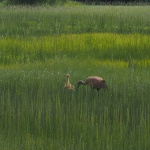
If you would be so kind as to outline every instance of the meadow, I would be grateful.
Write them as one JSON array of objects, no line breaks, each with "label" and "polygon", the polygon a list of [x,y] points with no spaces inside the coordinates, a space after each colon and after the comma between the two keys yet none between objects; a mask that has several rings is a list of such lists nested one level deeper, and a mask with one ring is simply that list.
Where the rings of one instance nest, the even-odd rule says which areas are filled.
[{"label": "meadow", "polygon": [[[150,21],[150,7],[148,6],[61,6],[56,7],[44,6],[31,7],[27,6],[0,7],[0,149],[5,150],[57,150],[148,150],[150,146],[150,104],[149,100],[150,94]],[[101,89],[99,98],[96,90],[91,90],[89,86],[82,86],[77,90],[77,82],[81,80],[85,81],[87,77],[94,75],[103,77],[106,81],[109,89],[105,92]],[[64,88],[67,73],[71,74],[70,81],[75,87],[75,91],[68,91]]]}]

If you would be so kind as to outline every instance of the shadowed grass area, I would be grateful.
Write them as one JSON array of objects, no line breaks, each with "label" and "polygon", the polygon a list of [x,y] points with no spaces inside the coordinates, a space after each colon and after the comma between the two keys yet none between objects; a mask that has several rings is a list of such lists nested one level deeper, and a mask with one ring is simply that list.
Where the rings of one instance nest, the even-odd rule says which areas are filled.
[{"label": "shadowed grass area", "polygon": [[[148,148],[149,134],[148,129],[149,131],[149,87],[150,83],[149,76],[149,70],[142,68],[142,73],[140,68],[127,68],[122,61],[116,65],[114,61],[111,64],[103,66],[91,61],[86,62],[82,61],[76,67],[76,59],[57,60],[49,61],[45,63],[30,64],[23,66],[14,68],[2,69],[0,71],[1,76],[0,85],[1,104],[0,111],[1,126],[0,127],[2,140],[1,148],[6,149],[5,145],[14,149],[35,149],[40,148],[51,149],[69,149],[73,147],[73,149],[98,149],[99,145],[103,150],[107,147],[118,149],[121,147],[128,149],[143,147],[141,148]],[[77,81],[81,79],[84,80],[91,75],[98,75],[104,77],[110,90],[106,92],[100,91],[100,99],[98,99],[97,91],[91,91],[90,87],[81,86],[76,92],[65,91],[64,86],[66,79],[66,72],[71,74],[70,82],[77,88]]]},{"label": "shadowed grass area", "polygon": [[150,33],[150,22],[149,20],[150,16],[149,12],[150,8],[149,6],[87,6],[67,7],[63,6],[53,7],[35,7],[23,6],[21,7],[14,6],[10,7],[0,8],[0,35],[5,36],[29,36],[33,35],[36,36],[56,34],[81,33],[109,32],[116,33],[137,33],[137,32],[146,34]]}]

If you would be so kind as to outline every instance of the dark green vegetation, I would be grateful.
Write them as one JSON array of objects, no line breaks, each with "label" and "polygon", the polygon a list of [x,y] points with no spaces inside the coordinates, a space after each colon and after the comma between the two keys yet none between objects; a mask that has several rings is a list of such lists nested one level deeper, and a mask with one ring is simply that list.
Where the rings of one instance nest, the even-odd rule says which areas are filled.
[{"label": "dark green vegetation", "polygon": [[[59,34],[82,33],[95,33],[100,32],[121,33],[139,33],[150,34],[150,7],[148,6],[108,6],[91,6],[61,7],[36,7],[15,7],[11,7],[0,9],[0,34],[3,36],[26,36],[39,36],[56,34],[61,35]],[[9,21],[12,23],[8,24],[8,22]]]},{"label": "dark green vegetation", "polygon": [[[12,7],[0,9],[0,110],[0,149],[4,150],[8,149],[15,150],[42,149],[47,150],[51,149],[58,150],[96,150],[114,150],[118,150],[122,149],[129,150],[148,150],[150,138],[150,104],[149,100],[150,94],[150,34],[150,26],[149,15],[150,7],[107,7],[84,6],[82,7],[59,7],[55,8],[49,7]],[[82,86],[74,91],[66,91],[64,88],[67,73],[71,74],[70,81],[76,88],[78,80],[84,80],[89,76],[96,75],[103,77],[107,83],[109,88],[108,92],[100,91],[100,98],[98,99],[97,91],[91,91],[90,87]]]},{"label": "dark green vegetation", "polygon": [[[32,6],[39,4],[45,4],[56,5],[61,4],[61,5],[69,2],[73,2],[69,0],[0,0],[0,2],[2,2],[11,5],[9,4],[14,5],[16,4],[19,5],[17,4],[22,5],[34,5]],[[132,4],[137,5],[137,3],[143,3],[144,5],[148,4],[150,1],[150,0],[76,0],[76,1],[86,4],[103,4],[101,3],[106,4],[106,3],[109,4],[114,4],[116,5],[125,3],[123,4],[129,4],[127,5]],[[144,4],[145,2],[146,4]]]}]

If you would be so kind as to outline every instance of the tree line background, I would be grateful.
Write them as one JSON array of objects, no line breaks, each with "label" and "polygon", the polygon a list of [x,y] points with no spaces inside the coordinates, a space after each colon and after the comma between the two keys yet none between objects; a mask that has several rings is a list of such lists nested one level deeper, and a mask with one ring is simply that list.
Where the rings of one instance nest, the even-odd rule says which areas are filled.
[{"label": "tree line background", "polygon": [[[56,4],[60,3],[58,4],[64,3],[68,1],[71,1],[69,0],[0,0],[0,2],[5,2],[7,4],[13,4],[11,5],[16,4],[27,5],[42,4]],[[120,3],[149,3],[150,1],[150,0],[74,0],[76,1],[88,4],[93,4],[108,3],[112,4],[115,3],[113,4],[117,3],[115,4]]]}]

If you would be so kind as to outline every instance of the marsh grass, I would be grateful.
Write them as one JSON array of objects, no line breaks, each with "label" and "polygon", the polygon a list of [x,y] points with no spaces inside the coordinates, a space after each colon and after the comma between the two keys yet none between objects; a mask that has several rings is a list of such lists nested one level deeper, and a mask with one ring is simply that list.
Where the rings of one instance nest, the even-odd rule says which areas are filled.
[{"label": "marsh grass", "polygon": [[137,65],[140,64],[135,61],[140,59],[142,63],[144,60],[148,67],[149,64],[149,52],[150,46],[149,42],[150,38],[149,35],[137,34],[128,34],[126,35],[122,34],[118,34],[106,33],[100,34],[94,33],[96,34],[74,34],[55,36],[47,36],[23,38],[5,38],[0,41],[0,45],[1,49],[0,54],[1,54],[0,59],[1,64],[29,63],[37,61],[45,61],[49,59],[60,59],[70,58],[83,59],[87,60],[89,59],[93,59],[93,61],[99,60],[112,60],[110,61],[122,60],[130,62],[129,66],[133,64]]},{"label": "marsh grass", "polygon": [[[89,69],[83,69],[85,64],[81,62],[78,68],[74,67],[77,61],[67,60],[60,64],[57,59],[52,65],[49,61],[45,63],[38,63],[35,65],[30,65],[15,69],[1,69],[1,115],[0,114],[1,122],[1,136],[3,143],[1,148],[11,147],[13,149],[42,149],[40,148],[49,149],[49,148],[56,149],[99,149],[100,146],[103,149],[119,149],[120,147],[124,147],[124,149],[139,149],[139,147],[146,149],[150,146],[148,145],[149,137],[149,97],[149,86],[150,82],[149,77],[149,72],[144,66],[141,73],[141,69],[134,69],[126,67],[120,65],[116,68],[108,66],[99,66],[97,63]],[[99,74],[105,78],[109,87],[109,92],[100,91],[100,99],[98,99],[97,91],[92,91],[89,87],[82,86],[74,92],[70,91],[65,91],[64,86],[66,80],[65,74],[69,72],[71,75],[71,83],[77,87],[76,82],[81,79],[85,80],[87,76],[91,75],[91,70],[93,74]],[[66,69],[62,66],[68,65]]]},{"label": "marsh grass", "polygon": [[[150,26],[149,28],[150,23],[149,18],[150,18],[149,14],[150,8],[149,6],[87,6],[67,7],[63,6],[53,7],[31,7],[27,6],[19,7],[14,6],[10,7],[0,8],[0,35],[3,36],[13,36],[13,37],[17,35],[22,36],[30,36],[34,35],[35,36],[55,34],[81,33],[95,33],[100,32],[127,33],[143,33],[147,34],[150,33]],[[10,23],[9,25],[8,20]]]},{"label": "marsh grass", "polygon": [[[24,150],[29,149],[35,150],[40,149],[48,150],[50,149],[67,150],[89,150],[94,149],[111,150],[113,149],[118,150],[122,149],[129,150],[138,149],[145,150],[149,149],[150,133],[150,105],[149,101],[150,93],[150,77],[149,38],[149,22],[148,15],[149,7],[97,7],[92,6],[90,7],[79,7],[66,9],[66,7],[49,8],[29,8],[25,7],[21,8],[16,7],[12,8],[4,8],[0,9],[2,24],[0,31],[1,36],[0,43],[0,149]],[[83,80],[92,75],[97,75],[102,77],[106,80],[109,90],[106,92],[100,90],[100,99],[96,90],[91,90],[89,86],[81,86],[77,91],[77,80]],[[70,81],[76,88],[75,92],[65,90],[64,87],[67,73],[71,74]],[[128,27],[131,27],[132,32],[138,31],[138,33],[128,34]],[[84,33],[87,32],[102,32],[107,31],[106,33]],[[11,25],[7,24],[9,20],[13,23]],[[119,28],[114,30],[113,25]],[[128,22],[128,26],[123,26]],[[143,34],[146,30],[147,34]],[[116,33],[110,33],[111,31]]]}]

